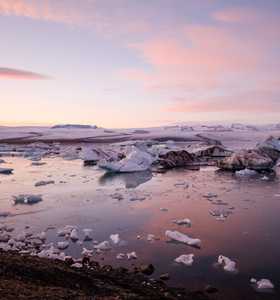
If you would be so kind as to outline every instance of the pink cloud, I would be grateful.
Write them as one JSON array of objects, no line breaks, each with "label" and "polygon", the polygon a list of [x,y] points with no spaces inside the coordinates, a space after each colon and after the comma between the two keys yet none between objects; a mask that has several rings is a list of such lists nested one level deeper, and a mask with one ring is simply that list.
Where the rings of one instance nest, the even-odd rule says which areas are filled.
[{"label": "pink cloud", "polygon": [[35,19],[39,19],[47,21],[61,22],[70,24],[80,22],[82,19],[78,12],[73,9],[68,9],[68,8],[58,4],[54,5],[50,0],[42,1],[33,1],[33,2],[25,0],[0,0],[0,14],[8,16],[21,16]]},{"label": "pink cloud", "polygon": [[279,97],[275,93],[267,91],[252,91],[241,94],[239,94],[224,96],[220,96],[215,98],[202,100],[194,100],[182,99],[176,100],[169,106],[165,109],[169,112],[181,112],[198,113],[227,112],[244,113],[242,112],[261,113],[271,113],[276,112],[280,110],[280,104]]},{"label": "pink cloud", "polygon": [[48,79],[50,78],[44,75],[28,71],[24,70],[22,70],[7,68],[0,67],[0,79],[16,79],[35,80],[39,80]]},{"label": "pink cloud", "polygon": [[260,17],[259,12],[254,9],[255,8],[243,7],[231,7],[221,10],[217,11],[212,14],[213,18],[218,21],[229,23],[244,23],[255,22],[259,21]]}]

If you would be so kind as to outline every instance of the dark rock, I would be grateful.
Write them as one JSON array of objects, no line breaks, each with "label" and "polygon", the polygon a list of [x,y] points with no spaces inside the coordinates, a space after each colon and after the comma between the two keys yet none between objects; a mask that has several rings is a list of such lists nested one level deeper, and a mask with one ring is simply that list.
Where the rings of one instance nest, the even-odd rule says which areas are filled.
[{"label": "dark rock", "polygon": [[153,274],[153,273],[155,269],[153,265],[151,264],[147,265],[141,265],[140,268],[140,272],[146,275],[150,275]]},{"label": "dark rock", "polygon": [[185,150],[173,150],[161,155],[160,153],[158,162],[159,166],[165,169],[169,169],[177,167],[184,167],[192,165],[194,161],[194,156]]},{"label": "dark rock", "polygon": [[160,277],[161,280],[169,280],[170,279],[170,275],[167,273],[163,273],[165,274],[161,274]]},{"label": "dark rock", "polygon": [[210,294],[219,292],[218,291],[218,289],[210,285],[207,285],[205,288],[205,292],[209,293]]}]

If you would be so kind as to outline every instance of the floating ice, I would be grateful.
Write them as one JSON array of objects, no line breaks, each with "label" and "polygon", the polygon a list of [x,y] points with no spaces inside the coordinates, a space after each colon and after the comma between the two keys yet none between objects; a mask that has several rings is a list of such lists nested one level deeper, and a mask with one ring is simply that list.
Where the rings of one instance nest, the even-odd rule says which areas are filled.
[{"label": "floating ice", "polygon": [[201,244],[201,240],[196,238],[191,238],[188,236],[184,234],[177,231],[166,230],[165,235],[171,239],[179,242],[184,243],[191,246],[200,246]]},{"label": "floating ice", "polygon": [[187,218],[183,218],[185,219],[181,219],[175,220],[172,222],[178,225],[184,225],[190,227],[191,227],[191,220]]},{"label": "floating ice", "polygon": [[52,180],[47,180],[49,181],[39,181],[35,183],[35,187],[43,186],[51,184],[54,184],[56,182]]},{"label": "floating ice", "polygon": [[182,255],[176,258],[175,261],[175,262],[183,264],[187,266],[191,266],[193,264],[194,258],[194,254],[188,254],[186,255]]},{"label": "floating ice", "polygon": [[148,234],[147,236],[147,240],[151,242],[155,240],[156,238],[154,234]]},{"label": "floating ice", "polygon": [[245,168],[245,169],[238,171],[235,172],[235,175],[239,177],[247,177],[256,176],[258,173],[254,170],[250,170],[252,169]]},{"label": "floating ice", "polygon": [[268,279],[261,279],[256,282],[256,286],[257,290],[261,291],[264,290],[270,290],[274,289],[274,284]]},{"label": "floating ice", "polygon": [[0,174],[8,175],[13,173],[13,169],[9,168],[0,168]]},{"label": "floating ice", "polygon": [[218,260],[218,264],[223,265],[223,269],[228,272],[235,273],[239,272],[238,271],[236,266],[236,262],[235,262],[229,258],[225,256],[221,255],[219,255]]},{"label": "floating ice", "polygon": [[78,232],[76,228],[75,228],[71,231],[70,236],[71,240],[73,241],[77,241],[79,239]]},{"label": "floating ice", "polygon": [[119,234],[111,234],[110,237],[110,241],[111,239],[112,243],[116,245],[120,243],[120,239]]},{"label": "floating ice", "polygon": [[119,260],[121,260],[125,258],[127,256],[123,253],[118,253],[120,254],[117,254],[116,258]]},{"label": "floating ice", "polygon": [[94,250],[90,250],[86,248],[83,248],[81,255],[84,257],[91,257],[93,254]]},{"label": "floating ice", "polygon": [[28,204],[30,205],[35,204],[42,201],[42,196],[40,195],[22,194],[21,195],[15,196],[13,196],[13,200],[15,205],[18,204]]},{"label": "floating ice", "polygon": [[126,157],[119,161],[112,161],[114,162],[103,160],[98,163],[100,167],[112,172],[135,172],[144,171],[149,169],[154,160],[154,158],[148,153],[141,150],[136,147],[133,147],[131,152],[128,153]]},{"label": "floating ice", "polygon": [[57,245],[58,249],[63,250],[69,247],[69,242],[67,241],[61,241],[57,243]]},{"label": "floating ice", "polygon": [[73,229],[77,228],[76,227],[71,225],[67,225],[65,226],[61,229],[58,230],[57,233],[58,236],[66,236],[68,235],[69,237]]},{"label": "floating ice", "polygon": [[111,249],[110,243],[108,241],[104,241],[94,246],[95,249],[103,251],[106,251]]},{"label": "floating ice", "polygon": [[91,229],[89,229],[85,228],[84,230],[83,228],[84,237],[84,241],[88,241],[92,240],[91,234],[93,230]]},{"label": "floating ice", "polygon": [[127,253],[127,256],[128,260],[135,259],[137,259],[137,255],[135,251],[129,253]]}]

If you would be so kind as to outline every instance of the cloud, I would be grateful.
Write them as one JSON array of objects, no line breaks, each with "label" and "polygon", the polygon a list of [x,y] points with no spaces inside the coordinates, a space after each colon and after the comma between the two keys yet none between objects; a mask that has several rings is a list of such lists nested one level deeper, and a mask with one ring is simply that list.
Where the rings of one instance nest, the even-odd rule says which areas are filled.
[{"label": "cloud", "polygon": [[49,79],[49,77],[41,74],[28,71],[24,70],[15,69],[9,68],[0,67],[0,79],[14,79],[33,80],[42,80]]},{"label": "cloud", "polygon": [[236,93],[231,95],[221,96],[213,98],[207,98],[207,96],[204,100],[198,99],[176,99],[170,106],[166,107],[166,111],[171,112],[175,112],[179,113],[183,112],[194,113],[212,113],[217,112],[224,113],[222,112],[242,113],[246,112],[253,113],[272,113],[276,112],[280,110],[280,101],[279,92],[269,91],[254,91],[256,90],[240,93]]},{"label": "cloud", "polygon": [[215,20],[222,22],[229,23],[247,23],[258,22],[261,18],[261,17],[258,11],[253,8],[247,7],[228,7],[222,10],[219,10],[213,13],[212,16]]},{"label": "cloud", "polygon": [[72,7],[62,6],[63,0],[60,5],[58,4],[54,5],[51,0],[38,1],[18,0],[0,0],[0,14],[7,16],[20,16],[48,21],[67,23],[71,24],[79,22],[82,20],[82,16],[73,9],[68,9]]}]

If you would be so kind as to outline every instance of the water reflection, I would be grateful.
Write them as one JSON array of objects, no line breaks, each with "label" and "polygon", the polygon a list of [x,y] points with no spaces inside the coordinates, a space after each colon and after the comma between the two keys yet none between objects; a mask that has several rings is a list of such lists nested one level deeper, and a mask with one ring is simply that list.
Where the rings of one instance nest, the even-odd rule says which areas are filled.
[{"label": "water reflection", "polygon": [[99,183],[102,185],[115,184],[124,184],[126,188],[135,188],[144,183],[152,179],[152,172],[148,171],[142,171],[144,172],[124,173],[106,173],[99,179]]}]

